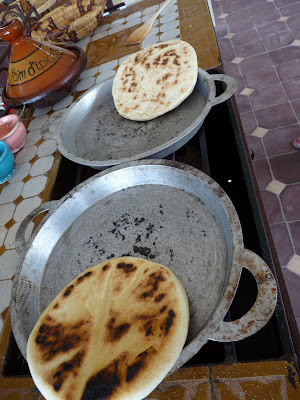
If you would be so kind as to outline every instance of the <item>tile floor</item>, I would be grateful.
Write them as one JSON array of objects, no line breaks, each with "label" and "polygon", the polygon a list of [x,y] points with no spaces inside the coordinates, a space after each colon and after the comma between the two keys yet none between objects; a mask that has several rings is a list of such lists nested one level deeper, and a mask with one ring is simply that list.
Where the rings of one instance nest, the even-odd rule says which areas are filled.
[{"label": "tile floor", "polygon": [[296,137],[300,137],[300,0],[212,0],[216,24],[215,29],[225,73],[235,77],[238,82],[238,90],[235,96],[249,150],[254,154],[253,165],[277,251],[299,328],[300,330],[300,150],[293,149],[293,142]]}]

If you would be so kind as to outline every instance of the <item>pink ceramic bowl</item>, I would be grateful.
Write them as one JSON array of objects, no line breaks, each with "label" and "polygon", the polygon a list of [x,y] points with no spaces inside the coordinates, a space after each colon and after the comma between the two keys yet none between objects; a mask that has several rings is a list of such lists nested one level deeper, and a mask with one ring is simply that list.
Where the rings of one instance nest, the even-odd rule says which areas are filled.
[{"label": "pink ceramic bowl", "polygon": [[24,145],[26,141],[26,129],[24,125],[21,121],[18,121],[19,116],[15,114],[10,114],[0,118],[0,140],[6,142],[6,143],[13,153],[14,153],[21,149]]}]

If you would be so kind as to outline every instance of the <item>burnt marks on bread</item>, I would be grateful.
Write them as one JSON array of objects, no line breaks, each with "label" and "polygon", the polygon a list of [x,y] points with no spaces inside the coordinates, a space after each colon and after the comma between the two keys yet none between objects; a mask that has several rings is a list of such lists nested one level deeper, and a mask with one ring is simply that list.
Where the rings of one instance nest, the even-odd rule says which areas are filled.
[{"label": "burnt marks on bread", "polygon": [[110,268],[110,264],[106,264],[102,267],[102,271],[106,271]]},{"label": "burnt marks on bread", "polygon": [[132,385],[138,377],[141,371],[144,370],[147,365],[147,358],[157,351],[151,347],[150,348],[142,352],[129,364],[128,355],[126,352],[120,354],[118,358],[114,359],[113,361],[87,380],[81,399],[82,400],[108,400],[113,398],[117,390],[120,388]]},{"label": "burnt marks on bread", "polygon": [[[180,59],[181,57],[176,50],[172,49],[171,49],[164,52],[158,56],[153,60],[152,65],[155,67],[159,67],[166,66],[170,64],[174,64],[175,68],[177,69],[179,68],[181,64]],[[167,47],[162,47],[165,48]]]},{"label": "burnt marks on bread", "polygon": [[87,278],[91,276],[94,273],[91,271],[89,271],[84,274],[78,277],[76,281],[76,284],[80,284],[82,282]]},{"label": "burnt marks on bread", "polygon": [[146,299],[150,297],[152,297],[158,292],[160,285],[160,283],[165,281],[166,279],[164,275],[162,270],[157,270],[159,271],[154,272],[149,275],[146,283],[142,285],[144,288],[143,292],[140,295],[140,299]]},{"label": "burnt marks on bread", "polygon": [[164,335],[167,336],[174,321],[174,319],[176,316],[176,315],[173,310],[169,310],[168,315],[169,316],[165,319],[163,327],[164,331]]},{"label": "burnt marks on bread", "polygon": [[151,321],[147,321],[144,326],[144,329],[146,333],[145,334],[146,337],[150,335],[151,335],[155,334],[153,332],[153,328],[152,323]]},{"label": "burnt marks on bread", "polygon": [[142,362],[140,361],[138,361],[128,367],[126,377],[126,382],[128,382],[132,381],[141,369],[142,367]]},{"label": "burnt marks on bread", "polygon": [[101,400],[107,400],[111,398],[116,390],[121,384],[121,373],[119,364],[121,360],[117,359],[101,370],[87,381],[81,400],[92,400],[96,399]]},{"label": "burnt marks on bread", "polygon": [[153,64],[155,65],[159,65],[161,58],[160,54],[159,56],[155,58]]},{"label": "burnt marks on bread", "polygon": [[45,318],[38,331],[35,338],[35,342],[37,346],[43,362],[49,362],[59,355],[68,353],[71,350],[84,347],[88,341],[90,336],[89,331],[90,323],[87,319],[75,324],[59,323],[49,316]]},{"label": "burnt marks on bread", "polygon": [[118,324],[115,317],[114,317],[110,319],[106,325],[106,331],[105,340],[106,342],[111,343],[118,341],[129,331],[131,327],[131,323],[124,323]]},{"label": "burnt marks on bread", "polygon": [[117,269],[122,270],[126,275],[135,272],[137,269],[138,268],[134,265],[135,264],[122,262],[117,264]]},{"label": "burnt marks on bread", "polygon": [[[67,286],[62,295],[62,298],[66,298],[70,296],[77,285],[81,283],[86,279],[90,277],[93,273],[92,271],[89,271],[80,276],[76,279],[75,283],[71,284],[72,285]],[[58,308],[59,304],[57,304],[52,308]]]},{"label": "burnt marks on bread", "polygon": [[170,76],[171,78],[171,73],[168,73],[166,74],[162,77],[163,82],[164,81],[166,81]]},{"label": "burnt marks on bread", "polygon": [[135,359],[130,365],[128,365],[126,376],[126,382],[128,383],[132,382],[147,365],[147,359],[154,353],[156,353],[156,350],[152,347],[151,347],[139,354]]},{"label": "burnt marks on bread", "polygon": [[164,293],[162,293],[158,295],[154,298],[154,300],[157,304],[158,303],[162,301],[165,297],[167,295]]},{"label": "burnt marks on bread", "polygon": [[51,380],[51,382],[49,382],[53,387],[53,389],[57,392],[59,392],[64,383],[72,373],[73,376],[76,376],[80,367],[82,363],[82,361],[85,355],[85,351],[79,351],[70,359],[60,364],[53,374]]},{"label": "burnt marks on bread", "polygon": [[167,306],[165,305],[159,310],[160,314],[163,314],[164,312],[167,308]]},{"label": "burnt marks on bread", "polygon": [[72,285],[68,286],[64,292],[63,295],[65,297],[69,296],[72,292],[74,288],[74,287],[73,283]]},{"label": "burnt marks on bread", "polygon": [[163,43],[164,44],[159,44],[155,46],[156,50],[158,48],[159,49],[163,49],[169,46],[169,44]]}]

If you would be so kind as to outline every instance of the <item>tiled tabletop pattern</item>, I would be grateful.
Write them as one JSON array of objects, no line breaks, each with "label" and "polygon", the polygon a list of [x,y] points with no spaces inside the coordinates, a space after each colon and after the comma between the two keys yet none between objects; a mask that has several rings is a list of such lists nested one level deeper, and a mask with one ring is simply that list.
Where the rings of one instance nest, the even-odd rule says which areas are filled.
[{"label": "tiled tabletop pattern", "polygon": [[215,29],[225,72],[238,80],[238,90],[235,97],[250,152],[254,155],[253,165],[278,255],[281,264],[299,328],[300,330],[300,151],[293,148],[293,141],[300,136],[300,0],[212,0],[216,23]]}]

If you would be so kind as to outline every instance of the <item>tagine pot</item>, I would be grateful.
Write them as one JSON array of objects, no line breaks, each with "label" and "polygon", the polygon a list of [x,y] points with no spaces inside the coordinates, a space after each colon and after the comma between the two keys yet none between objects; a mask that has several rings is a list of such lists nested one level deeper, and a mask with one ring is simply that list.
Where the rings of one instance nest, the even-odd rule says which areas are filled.
[{"label": "tagine pot", "polygon": [[14,108],[22,107],[24,104],[29,106],[40,107],[48,106],[56,103],[72,92],[75,88],[81,73],[84,69],[87,61],[85,52],[77,46],[69,46],[65,48],[47,44],[25,36],[23,23],[17,19],[13,19],[3,24],[0,28],[0,38],[5,41],[10,42],[12,46],[10,56],[6,87],[3,89],[2,98],[5,104]]}]

